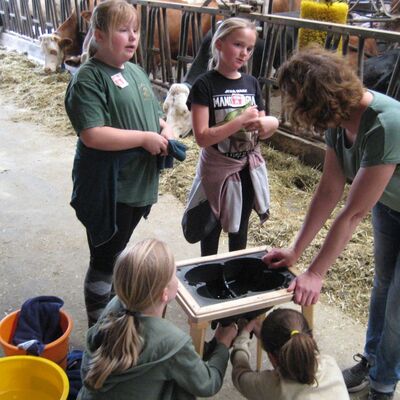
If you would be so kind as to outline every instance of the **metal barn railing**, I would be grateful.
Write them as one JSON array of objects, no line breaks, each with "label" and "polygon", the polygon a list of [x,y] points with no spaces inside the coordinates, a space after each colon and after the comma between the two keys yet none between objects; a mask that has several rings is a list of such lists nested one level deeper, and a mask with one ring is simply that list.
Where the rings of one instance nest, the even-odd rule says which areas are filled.
[{"label": "metal barn railing", "polygon": [[77,4],[71,5],[71,0],[0,0],[0,14],[1,22],[4,31],[17,34],[23,37],[33,39],[37,39],[41,34],[54,32],[60,24],[66,20],[71,13],[73,7]]},{"label": "metal barn railing", "polygon": [[[255,21],[259,27],[263,45],[261,61],[257,65],[253,62],[253,74],[259,79],[265,93],[266,105],[266,112],[273,115],[281,111],[273,94],[276,84],[275,71],[289,56],[296,47],[299,28],[311,29],[326,32],[325,48],[335,49],[339,47],[344,55],[350,52],[349,40],[351,36],[358,38],[357,53],[357,72],[362,79],[366,60],[365,43],[371,38],[389,48],[400,47],[400,33],[354,26],[308,20],[272,14],[265,15],[255,12],[243,13],[238,6],[222,9],[184,4],[149,0],[129,0],[140,9],[141,21],[141,39],[136,60],[148,73],[155,84],[167,88],[173,83],[182,82],[198,50],[207,29],[214,30],[217,20],[227,18],[234,15]],[[71,13],[72,9],[78,10],[79,32],[83,38],[88,26],[80,17],[80,11],[89,8],[89,0],[61,0],[58,7],[55,0],[0,0],[0,15],[4,31],[12,32],[20,36],[36,40],[40,34],[53,32]],[[390,96],[400,99],[400,63],[398,57],[387,90]],[[179,31],[171,42],[170,33],[172,29]]]},{"label": "metal barn railing", "polygon": [[[197,46],[203,35],[200,28],[205,18],[212,18],[211,27],[215,28],[216,21],[234,15],[254,20],[260,27],[264,45],[259,69],[251,71],[259,80],[263,87],[266,103],[266,112],[271,115],[277,112],[272,105],[276,101],[273,96],[276,86],[275,71],[289,56],[296,49],[299,28],[317,30],[326,32],[325,47],[332,50],[339,49],[345,56],[352,51],[357,51],[356,69],[359,76],[363,79],[364,66],[367,56],[365,49],[365,45],[368,39],[375,39],[381,46],[383,42],[389,48],[399,47],[400,41],[400,33],[396,32],[339,24],[308,20],[277,15],[262,15],[258,13],[236,13],[231,10],[224,10],[171,3],[167,4],[159,1],[145,0],[132,0],[141,7],[142,22],[147,27],[142,32],[143,36],[141,40],[144,47],[144,67],[156,84],[167,87],[176,82],[182,82],[189,66],[193,61],[193,55],[195,51],[188,51],[188,39],[191,35],[192,42]],[[180,12],[181,18],[179,49],[175,60],[166,53],[167,49],[171,49],[170,37],[166,28],[177,21],[170,21],[171,13],[167,13],[165,9]],[[390,80],[387,94],[400,100],[400,67],[398,59]],[[358,40],[357,49],[352,49],[349,42],[351,36],[355,36]],[[155,35],[158,35],[159,46],[155,47]],[[188,23],[188,14],[196,24]],[[285,116],[281,116],[282,121],[285,127]],[[157,19],[153,16],[158,8]]]},{"label": "metal barn railing", "polygon": [[67,20],[74,11],[78,17],[78,30],[80,38],[84,37],[88,29],[87,24],[80,15],[81,11],[93,8],[93,4],[96,5],[98,0],[0,0],[0,23],[4,32],[11,33],[26,39],[38,40],[39,36],[42,34],[55,32],[59,26]]}]

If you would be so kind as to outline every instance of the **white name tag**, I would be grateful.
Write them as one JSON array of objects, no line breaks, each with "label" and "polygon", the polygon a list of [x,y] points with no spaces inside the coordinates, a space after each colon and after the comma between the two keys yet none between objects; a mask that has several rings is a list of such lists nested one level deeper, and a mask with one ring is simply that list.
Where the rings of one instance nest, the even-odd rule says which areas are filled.
[{"label": "white name tag", "polygon": [[111,76],[111,78],[116,86],[121,87],[119,88],[124,88],[130,84],[125,80],[125,79],[121,73],[117,73],[117,74]]}]

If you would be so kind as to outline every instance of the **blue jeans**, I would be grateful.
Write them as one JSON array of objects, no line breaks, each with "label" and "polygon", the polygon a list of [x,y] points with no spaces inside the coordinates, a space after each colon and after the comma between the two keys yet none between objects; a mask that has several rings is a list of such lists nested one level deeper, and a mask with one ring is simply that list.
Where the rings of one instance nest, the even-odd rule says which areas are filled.
[{"label": "blue jeans", "polygon": [[368,326],[364,352],[371,364],[370,373],[371,387],[380,392],[392,392],[400,378],[400,212],[395,211],[378,202],[372,212],[372,220],[374,232],[374,245],[375,273],[373,287],[371,295]]}]

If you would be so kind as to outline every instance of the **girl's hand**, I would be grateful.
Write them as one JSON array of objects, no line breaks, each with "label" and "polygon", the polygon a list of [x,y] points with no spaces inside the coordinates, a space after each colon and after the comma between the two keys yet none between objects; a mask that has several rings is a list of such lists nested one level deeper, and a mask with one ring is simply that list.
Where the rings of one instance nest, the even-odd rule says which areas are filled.
[{"label": "girl's hand", "polygon": [[323,281],[322,276],[314,272],[308,270],[300,275],[292,281],[288,288],[288,292],[294,291],[294,297],[293,299],[294,303],[304,306],[309,306],[313,304],[316,304],[319,299],[320,293],[322,287]]},{"label": "girl's hand", "polygon": [[241,328],[249,333],[253,332],[257,338],[260,338],[260,334],[261,330],[262,322],[259,318],[254,318],[256,319],[251,320],[245,325]]},{"label": "girl's hand", "polygon": [[142,147],[147,150],[147,151],[153,155],[166,155],[167,153],[168,144],[168,140],[166,138],[159,134],[155,132],[144,132],[144,135]]},{"label": "girl's hand", "polygon": [[256,129],[258,130],[260,139],[266,139],[272,136],[274,132],[278,129],[279,125],[279,122],[277,118],[272,116],[263,116],[259,118],[259,127]]},{"label": "girl's hand", "polygon": [[250,107],[249,107],[240,114],[237,118],[239,118],[241,122],[243,128],[245,128],[249,125],[253,123],[257,120],[259,116],[259,112],[258,111],[257,106],[252,106]]},{"label": "girl's hand", "polygon": [[293,249],[294,248],[274,248],[261,258],[263,262],[273,269],[274,268],[289,267],[294,265],[298,258]]},{"label": "girl's hand", "polygon": [[[254,119],[248,121],[244,127],[246,130],[250,131],[257,130],[259,134],[260,139],[266,139],[271,136],[277,130],[279,126],[279,122],[277,118],[270,116],[261,115]],[[259,114],[264,114],[263,112]]]},{"label": "girl's hand", "polygon": [[233,323],[228,326],[223,326],[219,324],[215,332],[215,338],[217,342],[223,344],[229,349],[231,346],[233,341],[236,337],[238,332],[238,328],[237,324]]}]

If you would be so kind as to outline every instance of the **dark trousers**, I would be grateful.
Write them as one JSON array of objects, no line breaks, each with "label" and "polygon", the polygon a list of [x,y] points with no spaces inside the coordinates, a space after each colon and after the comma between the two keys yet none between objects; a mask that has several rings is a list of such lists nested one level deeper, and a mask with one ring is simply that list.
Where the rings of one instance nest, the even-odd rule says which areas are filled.
[{"label": "dark trousers", "polygon": [[90,264],[85,278],[84,289],[85,302],[90,326],[95,323],[110,299],[112,284],[112,280],[114,265],[117,257],[124,249],[128,243],[134,230],[143,216],[148,212],[150,206],[140,207],[132,207],[121,203],[117,203],[116,212],[116,222],[118,230],[111,240],[97,247],[93,246],[87,235],[90,254]]},{"label": "dark trousers", "polygon": [[[246,248],[248,231],[248,225],[250,216],[254,203],[254,190],[250,175],[249,168],[246,168],[239,172],[241,180],[242,188],[242,211],[239,231],[236,233],[228,233],[229,245],[229,251],[240,250]],[[219,240],[222,228],[219,222],[208,236],[201,240],[201,256],[217,254],[218,250]]]}]

